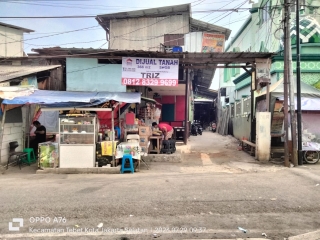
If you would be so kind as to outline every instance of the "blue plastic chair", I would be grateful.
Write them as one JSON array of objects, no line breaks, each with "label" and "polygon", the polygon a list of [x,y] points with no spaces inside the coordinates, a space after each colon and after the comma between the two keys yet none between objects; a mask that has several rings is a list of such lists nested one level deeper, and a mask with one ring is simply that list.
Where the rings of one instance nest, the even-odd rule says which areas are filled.
[{"label": "blue plastic chair", "polygon": [[[132,155],[128,154],[124,154],[126,155],[123,155],[122,160],[121,173],[124,173],[124,171],[132,171],[130,172],[134,173],[134,167],[133,162]],[[125,167],[125,165],[127,161],[128,159],[129,161],[130,166],[129,167]]]}]

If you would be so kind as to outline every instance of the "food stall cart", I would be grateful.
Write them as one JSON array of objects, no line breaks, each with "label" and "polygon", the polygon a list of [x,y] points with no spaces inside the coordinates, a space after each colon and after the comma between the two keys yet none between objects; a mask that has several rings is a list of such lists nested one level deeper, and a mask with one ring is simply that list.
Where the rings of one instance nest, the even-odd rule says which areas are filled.
[{"label": "food stall cart", "polygon": [[68,114],[66,115],[59,115],[59,134],[60,156],[60,168],[64,168],[85,167],[95,167],[95,147],[97,136],[96,120],[96,116],[91,114]]},{"label": "food stall cart", "polygon": [[[111,132],[111,136],[114,136],[114,109],[118,106],[119,102],[132,103],[140,103],[141,97],[140,93],[87,92],[52,91],[44,90],[28,89],[22,96],[21,92],[17,93],[12,92],[9,97],[3,97],[4,113],[2,121],[2,129],[3,129],[5,118],[5,113],[9,104],[10,108],[29,104],[36,104],[41,106],[42,111],[68,111],[72,110],[87,113],[102,111],[110,111],[112,120]],[[84,115],[78,118],[74,116],[60,116],[59,125],[59,152],[60,158],[58,167],[72,168],[86,168],[95,166],[95,144],[97,140],[97,133],[96,116],[92,115]],[[114,101],[116,105],[106,108],[102,107],[107,101]],[[56,164],[46,164],[46,166],[52,166],[57,167]],[[110,139],[114,144],[114,137]],[[1,135],[1,140],[4,135]]]}]

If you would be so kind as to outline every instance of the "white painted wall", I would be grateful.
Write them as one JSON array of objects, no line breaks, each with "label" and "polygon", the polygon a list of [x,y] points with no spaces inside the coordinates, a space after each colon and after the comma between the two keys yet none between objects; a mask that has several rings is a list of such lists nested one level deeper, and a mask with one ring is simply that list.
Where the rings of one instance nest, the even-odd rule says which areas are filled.
[{"label": "white painted wall", "polygon": [[0,26],[0,53],[1,57],[22,57],[23,55],[23,31],[3,26]]}]

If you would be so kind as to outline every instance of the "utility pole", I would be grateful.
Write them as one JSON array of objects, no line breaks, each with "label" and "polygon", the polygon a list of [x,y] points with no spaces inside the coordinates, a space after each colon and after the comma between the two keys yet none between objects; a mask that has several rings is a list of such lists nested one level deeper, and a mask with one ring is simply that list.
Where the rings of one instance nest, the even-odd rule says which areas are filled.
[{"label": "utility pole", "polygon": [[298,144],[298,164],[301,165],[303,164],[302,149],[302,119],[301,114],[302,116],[301,109],[301,79],[300,58],[300,26],[299,28],[300,22],[300,4],[299,0],[296,0],[296,51],[296,71],[297,91],[297,124]]},{"label": "utility pole", "polygon": [[288,0],[284,0],[284,15],[283,19],[284,23],[284,82],[283,80],[284,88],[284,132],[285,136],[284,147],[284,164],[287,168],[288,167],[290,166],[289,159],[288,140],[289,142],[288,135],[288,89],[289,67],[289,52],[288,50],[290,46],[288,41],[290,36],[289,35],[289,16],[290,14],[289,9],[289,5]]},{"label": "utility pole", "polygon": [[[292,150],[292,154],[291,159],[294,166],[298,166],[297,153],[297,133],[296,131],[297,125],[295,113],[295,93],[293,77],[292,60],[292,53],[291,42],[290,31],[291,15],[289,11],[287,20],[288,24],[288,30],[287,28],[288,34],[288,58],[289,56],[288,63],[288,77],[289,93],[290,109],[289,107],[290,115],[291,130]],[[291,1],[292,0],[286,0],[288,1],[288,5],[290,5]]]}]

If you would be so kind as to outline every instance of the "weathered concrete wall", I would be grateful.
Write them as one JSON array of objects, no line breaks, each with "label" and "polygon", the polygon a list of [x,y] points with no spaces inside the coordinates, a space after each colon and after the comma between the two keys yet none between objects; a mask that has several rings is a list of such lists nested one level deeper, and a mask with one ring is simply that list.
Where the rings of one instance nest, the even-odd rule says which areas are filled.
[{"label": "weathered concrete wall", "polygon": [[126,92],[126,86],[121,84],[121,64],[98,64],[98,59],[72,58],[66,58],[67,74],[67,91],[98,91],[121,92]]},{"label": "weathered concrete wall", "polygon": [[246,117],[234,117],[236,118],[232,118],[233,132],[234,137],[238,139],[247,138],[245,139],[250,139],[250,116],[249,119]]},{"label": "weathered concrete wall", "polygon": [[22,141],[23,138],[22,123],[6,123],[4,126],[3,140],[1,146],[1,165],[5,165],[7,162],[9,154],[9,142],[16,141],[18,141],[19,147],[15,149],[17,150],[15,151],[22,151],[23,146]]}]

